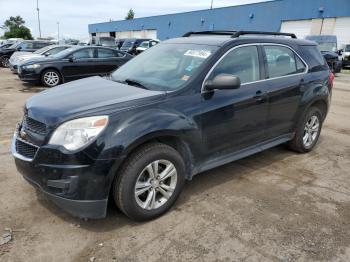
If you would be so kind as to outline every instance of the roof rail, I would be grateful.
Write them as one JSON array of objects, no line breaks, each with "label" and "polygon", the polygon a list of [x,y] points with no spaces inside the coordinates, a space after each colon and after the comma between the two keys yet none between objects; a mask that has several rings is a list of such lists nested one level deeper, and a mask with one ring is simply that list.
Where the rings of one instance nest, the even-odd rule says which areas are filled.
[{"label": "roof rail", "polygon": [[217,30],[215,31],[194,31],[188,32],[183,35],[183,37],[189,37],[192,35],[227,35],[233,37],[231,38],[236,38],[243,35],[264,35],[283,36],[288,36],[295,39],[297,38],[295,34],[291,33],[272,32],[256,31],[239,31],[221,30]]},{"label": "roof rail", "polygon": [[294,33],[290,33],[272,32],[254,31],[238,31],[234,33],[233,33],[231,37],[234,38],[238,37],[242,35],[266,35],[283,36],[288,36],[295,39],[297,38],[295,34]]},{"label": "roof rail", "polygon": [[188,37],[192,35],[227,35],[231,36],[238,31],[219,30],[215,30],[217,31],[191,31],[184,34],[183,37]]}]

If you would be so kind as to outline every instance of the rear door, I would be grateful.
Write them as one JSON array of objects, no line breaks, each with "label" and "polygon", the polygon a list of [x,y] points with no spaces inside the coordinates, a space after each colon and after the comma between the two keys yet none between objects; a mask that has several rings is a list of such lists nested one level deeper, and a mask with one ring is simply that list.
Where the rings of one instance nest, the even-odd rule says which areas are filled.
[{"label": "rear door", "polygon": [[125,63],[126,55],[123,53],[119,51],[105,48],[98,48],[97,55],[97,57],[95,61],[96,69],[96,74],[102,75],[105,74],[109,73],[113,71],[123,64]]},{"label": "rear door", "polygon": [[62,72],[64,76],[67,80],[73,80],[91,76],[96,75],[96,68],[95,64],[96,58],[96,48],[82,48],[72,53],[68,59],[63,63],[62,68]]},{"label": "rear door", "polygon": [[269,112],[267,122],[266,139],[275,138],[293,131],[294,125],[302,94],[304,92],[305,78],[307,70],[307,66],[298,54],[291,48],[287,46],[274,44],[262,45],[262,49],[265,59],[266,76],[268,88],[269,104]]}]

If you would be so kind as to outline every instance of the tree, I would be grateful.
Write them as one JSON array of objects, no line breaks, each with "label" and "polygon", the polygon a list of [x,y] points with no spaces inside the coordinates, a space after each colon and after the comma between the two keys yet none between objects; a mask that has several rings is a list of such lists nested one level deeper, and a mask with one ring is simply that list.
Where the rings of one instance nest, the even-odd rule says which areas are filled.
[{"label": "tree", "polygon": [[1,29],[5,30],[4,37],[4,38],[8,39],[9,38],[22,38],[26,40],[30,40],[34,38],[32,36],[30,30],[30,29],[25,26],[25,22],[22,17],[18,16],[15,17],[11,16],[10,18],[5,21],[3,26],[0,27]]},{"label": "tree", "polygon": [[134,19],[135,14],[133,10],[134,9],[130,9],[128,12],[126,17],[125,18],[126,20],[130,20]]}]

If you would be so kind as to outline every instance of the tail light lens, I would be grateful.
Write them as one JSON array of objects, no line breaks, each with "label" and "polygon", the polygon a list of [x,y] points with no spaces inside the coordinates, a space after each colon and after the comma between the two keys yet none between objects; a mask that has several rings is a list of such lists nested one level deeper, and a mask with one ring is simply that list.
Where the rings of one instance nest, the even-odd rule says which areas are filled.
[{"label": "tail light lens", "polygon": [[332,88],[333,88],[334,79],[335,77],[333,72],[330,72],[329,79],[329,87]]}]

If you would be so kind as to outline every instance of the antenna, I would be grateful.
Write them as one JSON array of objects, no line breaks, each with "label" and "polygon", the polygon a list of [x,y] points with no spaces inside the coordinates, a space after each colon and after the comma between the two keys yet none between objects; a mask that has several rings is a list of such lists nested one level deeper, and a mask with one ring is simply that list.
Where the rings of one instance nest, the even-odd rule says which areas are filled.
[{"label": "antenna", "polygon": [[39,10],[39,4],[38,0],[37,1],[37,9],[36,7],[38,19],[39,34],[40,38],[41,38],[42,35],[41,34],[40,17]]},{"label": "antenna", "polygon": [[213,9],[213,1],[215,0],[211,0],[211,5],[210,9]]}]

